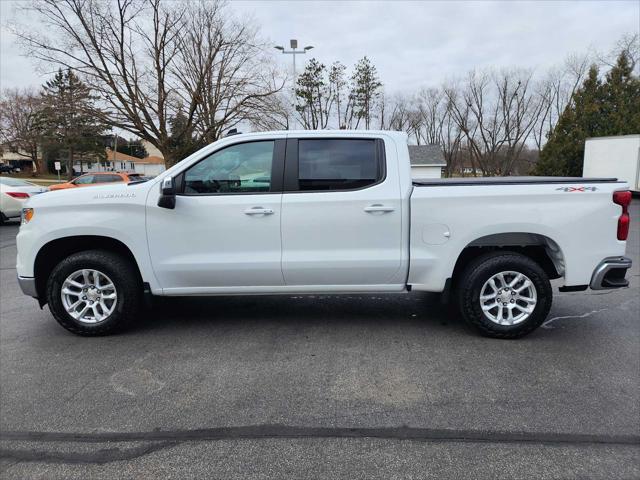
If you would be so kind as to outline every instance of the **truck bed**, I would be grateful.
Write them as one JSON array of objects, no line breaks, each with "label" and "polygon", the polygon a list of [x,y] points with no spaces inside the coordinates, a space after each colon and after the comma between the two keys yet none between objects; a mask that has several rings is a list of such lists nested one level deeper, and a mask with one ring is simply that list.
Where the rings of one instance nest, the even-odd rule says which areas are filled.
[{"label": "truck bed", "polygon": [[553,184],[569,184],[616,183],[620,183],[617,178],[595,178],[573,177],[554,177],[532,176],[511,176],[509,177],[469,177],[451,178],[429,179],[412,179],[413,185],[418,187],[425,186],[461,186],[492,185]]},{"label": "truck bed", "polygon": [[527,244],[532,238],[555,258],[557,269],[567,286],[588,285],[595,267],[606,257],[625,255],[624,242],[618,241],[616,235],[618,220],[623,209],[613,202],[613,191],[626,189],[627,184],[614,178],[548,177],[471,177],[473,178],[415,179],[410,199],[410,246],[411,256],[409,282],[414,290],[442,291],[442,279],[450,277],[460,253],[467,247],[484,245],[488,242],[494,244],[520,246]]}]

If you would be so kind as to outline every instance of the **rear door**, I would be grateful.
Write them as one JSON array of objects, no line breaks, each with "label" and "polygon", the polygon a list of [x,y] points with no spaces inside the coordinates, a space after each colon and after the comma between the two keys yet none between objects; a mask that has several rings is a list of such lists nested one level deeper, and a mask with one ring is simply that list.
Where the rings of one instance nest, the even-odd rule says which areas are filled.
[{"label": "rear door", "polygon": [[324,138],[299,136],[287,140],[282,208],[282,268],[286,286],[313,286],[330,285],[338,289],[357,290],[357,286],[388,285],[404,283],[398,279],[401,266],[402,237],[400,188],[396,162],[387,167],[384,140],[374,138]]}]

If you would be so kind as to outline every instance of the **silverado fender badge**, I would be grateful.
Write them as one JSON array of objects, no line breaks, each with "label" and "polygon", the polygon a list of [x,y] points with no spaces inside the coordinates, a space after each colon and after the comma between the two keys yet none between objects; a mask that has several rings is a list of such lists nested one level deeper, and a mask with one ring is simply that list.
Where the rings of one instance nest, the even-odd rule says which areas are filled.
[{"label": "silverado fender badge", "polygon": [[559,191],[570,192],[579,192],[592,191],[596,191],[598,187],[592,186],[594,187],[586,187],[583,186],[579,187],[559,187],[555,189]]},{"label": "silverado fender badge", "polygon": [[107,199],[126,198],[132,198],[136,196],[135,193],[119,193],[117,194],[98,194],[93,197],[95,199]]}]

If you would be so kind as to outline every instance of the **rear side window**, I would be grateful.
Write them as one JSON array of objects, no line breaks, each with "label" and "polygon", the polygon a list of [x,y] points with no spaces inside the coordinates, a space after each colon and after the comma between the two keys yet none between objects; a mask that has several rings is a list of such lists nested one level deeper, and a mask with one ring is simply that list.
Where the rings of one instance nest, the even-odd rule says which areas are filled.
[{"label": "rear side window", "polygon": [[298,178],[299,190],[303,191],[324,190],[345,190],[362,188],[379,182],[382,178],[382,170],[376,148],[376,142],[372,139],[300,139],[298,143]]},{"label": "rear side window", "polygon": [[0,178],[0,183],[1,185],[17,187],[34,186],[36,185],[29,182],[11,178]]},{"label": "rear side window", "polygon": [[118,182],[122,182],[123,180],[124,179],[120,176],[115,174],[106,174],[102,175],[95,175],[93,183],[103,183]]}]

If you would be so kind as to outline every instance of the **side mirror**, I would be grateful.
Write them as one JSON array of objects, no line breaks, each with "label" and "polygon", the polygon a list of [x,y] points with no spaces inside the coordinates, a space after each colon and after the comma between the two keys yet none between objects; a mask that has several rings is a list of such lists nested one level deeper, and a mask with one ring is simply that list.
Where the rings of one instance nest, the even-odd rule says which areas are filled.
[{"label": "side mirror", "polygon": [[160,196],[158,200],[158,206],[162,208],[173,209],[175,208],[176,200],[176,191],[173,177],[165,177],[161,183]]}]

